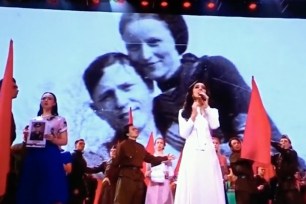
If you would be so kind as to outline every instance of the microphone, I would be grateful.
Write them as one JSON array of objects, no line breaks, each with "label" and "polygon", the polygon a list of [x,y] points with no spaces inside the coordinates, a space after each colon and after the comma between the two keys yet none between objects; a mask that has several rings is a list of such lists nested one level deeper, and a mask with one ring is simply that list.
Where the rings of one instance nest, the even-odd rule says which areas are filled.
[{"label": "microphone", "polygon": [[201,93],[199,94],[202,100],[205,101],[207,100],[206,96],[203,94],[205,93]]}]

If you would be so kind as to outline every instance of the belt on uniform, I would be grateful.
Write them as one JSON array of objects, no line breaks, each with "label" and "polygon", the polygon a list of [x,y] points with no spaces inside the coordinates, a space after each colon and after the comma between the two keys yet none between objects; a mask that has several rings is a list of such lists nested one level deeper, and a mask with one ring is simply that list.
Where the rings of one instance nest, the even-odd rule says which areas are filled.
[{"label": "belt on uniform", "polygon": [[123,166],[120,168],[125,169],[129,169],[136,170],[140,170],[141,168],[140,167],[130,166]]}]

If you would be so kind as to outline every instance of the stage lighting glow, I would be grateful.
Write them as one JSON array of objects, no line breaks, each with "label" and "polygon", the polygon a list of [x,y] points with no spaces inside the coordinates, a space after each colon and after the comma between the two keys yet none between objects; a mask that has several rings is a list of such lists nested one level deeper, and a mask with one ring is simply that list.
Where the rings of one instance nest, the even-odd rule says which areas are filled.
[{"label": "stage lighting glow", "polygon": [[214,2],[210,2],[208,3],[207,4],[207,8],[212,10],[215,9],[216,5]]},{"label": "stage lighting glow", "polygon": [[146,7],[149,5],[149,2],[145,0],[144,0],[142,1],[141,2],[141,6]]},{"label": "stage lighting glow", "polygon": [[95,4],[95,5],[100,3],[100,0],[92,0],[92,3]]},{"label": "stage lighting glow", "polygon": [[189,1],[185,1],[183,4],[183,7],[187,9],[191,7],[191,3]]},{"label": "stage lighting glow", "polygon": [[165,8],[166,7],[168,6],[168,2],[166,1],[162,1],[160,4],[160,6]]},{"label": "stage lighting glow", "polygon": [[251,10],[256,10],[257,8],[257,4],[253,2],[251,3],[249,3],[248,8]]}]

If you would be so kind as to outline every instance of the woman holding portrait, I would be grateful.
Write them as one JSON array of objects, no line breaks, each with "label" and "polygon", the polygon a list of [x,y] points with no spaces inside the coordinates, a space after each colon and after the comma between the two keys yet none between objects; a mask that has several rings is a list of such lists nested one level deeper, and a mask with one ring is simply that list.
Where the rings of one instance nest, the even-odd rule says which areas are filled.
[{"label": "woman holding portrait", "polygon": [[[67,124],[65,118],[61,116],[59,116],[56,96],[50,92],[45,92],[42,96],[38,113],[34,120],[42,122],[46,124],[45,126],[48,130],[44,132],[44,136],[46,142],[44,147],[27,147],[23,168],[21,174],[20,185],[17,194],[17,204],[63,204],[67,202],[68,198],[68,190],[66,174],[63,166],[63,162],[61,152],[58,146],[67,145]],[[27,131],[23,134],[29,134]]]}]

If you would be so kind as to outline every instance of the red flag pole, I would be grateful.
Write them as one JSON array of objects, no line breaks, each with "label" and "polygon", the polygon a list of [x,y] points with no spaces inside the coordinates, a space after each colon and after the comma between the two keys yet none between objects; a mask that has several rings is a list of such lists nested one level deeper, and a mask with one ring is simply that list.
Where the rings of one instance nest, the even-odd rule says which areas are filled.
[{"label": "red flag pole", "polygon": [[10,153],[11,128],[11,122],[12,118],[11,117],[12,101],[13,73],[13,42],[11,39],[9,47],[9,51],[4,75],[0,92],[0,116],[1,114],[0,121],[0,142],[1,146],[0,151],[0,161],[1,165],[0,172],[0,196],[5,193],[6,185],[7,175],[9,171]]}]

